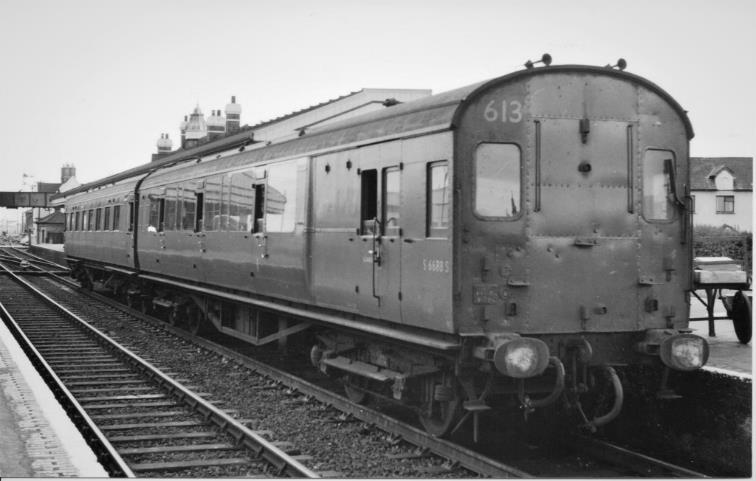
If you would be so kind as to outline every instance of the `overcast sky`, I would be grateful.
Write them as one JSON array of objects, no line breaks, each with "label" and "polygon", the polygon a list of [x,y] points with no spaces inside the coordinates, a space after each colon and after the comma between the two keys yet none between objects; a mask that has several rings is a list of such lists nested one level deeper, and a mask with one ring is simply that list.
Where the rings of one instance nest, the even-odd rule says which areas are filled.
[{"label": "overcast sky", "polygon": [[102,0],[0,0],[0,191],[22,189],[23,173],[35,181],[58,182],[62,164],[73,163],[80,182],[88,182],[148,161],[161,133],[167,132],[177,145],[179,121],[198,103],[205,113],[223,108],[233,94],[242,106],[242,124],[255,124],[365,87],[430,88],[436,93],[515,71],[526,61],[549,51],[555,64],[578,63],[602,66],[624,56],[628,71],[646,77],[668,91],[688,111],[696,133],[691,149],[692,156],[753,156],[756,149],[756,53],[756,0],[635,0],[631,1],[589,0],[399,0],[393,1],[307,0],[199,0],[106,1]]}]

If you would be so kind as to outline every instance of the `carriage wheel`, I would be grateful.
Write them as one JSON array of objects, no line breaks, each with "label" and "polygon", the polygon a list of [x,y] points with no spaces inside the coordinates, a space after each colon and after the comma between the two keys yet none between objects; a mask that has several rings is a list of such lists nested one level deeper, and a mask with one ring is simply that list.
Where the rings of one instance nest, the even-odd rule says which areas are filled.
[{"label": "carriage wheel", "polygon": [[178,326],[180,319],[180,312],[178,307],[174,307],[169,310],[167,317],[167,322],[172,326]]},{"label": "carriage wheel", "polygon": [[152,310],[152,303],[151,299],[147,297],[141,296],[141,300],[139,305],[139,309],[141,313],[146,315],[150,315]]},{"label": "carriage wheel", "polygon": [[438,384],[434,386],[433,395],[433,399],[427,409],[420,412],[419,417],[420,422],[428,433],[437,437],[442,437],[448,434],[460,418],[461,410],[461,399],[458,391],[455,387]]},{"label": "carriage wheel", "polygon": [[732,311],[731,315],[735,332],[740,343],[745,344],[750,342],[752,335],[752,318],[751,301],[750,296],[745,294],[739,290],[734,296],[732,302]]},{"label": "carriage wheel", "polygon": [[187,329],[191,334],[195,335],[199,334],[203,331],[204,321],[203,314],[201,310],[196,308],[189,308],[187,316]]},{"label": "carriage wheel", "polygon": [[361,384],[360,379],[353,376],[347,376],[344,381],[344,390],[349,400],[357,404],[365,404],[369,401],[370,397],[369,393],[359,386],[357,384]]}]

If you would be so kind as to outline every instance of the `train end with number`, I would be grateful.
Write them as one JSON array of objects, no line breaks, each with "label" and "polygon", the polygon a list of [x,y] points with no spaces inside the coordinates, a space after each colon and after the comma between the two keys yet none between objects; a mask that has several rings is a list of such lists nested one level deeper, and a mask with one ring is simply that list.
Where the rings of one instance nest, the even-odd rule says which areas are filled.
[{"label": "train end with number", "polygon": [[[299,338],[308,346],[303,352],[319,370],[343,380],[349,397],[359,402],[378,395],[415,409],[427,431],[447,435],[468,418],[476,425],[484,411],[572,407],[590,430],[609,422],[620,413],[625,395],[615,366],[644,363],[662,371],[699,369],[708,361],[708,343],[688,330],[688,293],[692,286],[692,258],[689,142],[694,133],[685,111],[668,93],[644,78],[613,68],[550,64],[522,71],[346,120],[279,143],[246,145],[229,151],[211,143],[109,185],[96,186],[67,197],[67,248],[77,278],[87,285],[103,284],[134,305],[197,330],[210,327],[259,346]],[[604,412],[582,412],[581,399],[607,393],[614,401]]]}]

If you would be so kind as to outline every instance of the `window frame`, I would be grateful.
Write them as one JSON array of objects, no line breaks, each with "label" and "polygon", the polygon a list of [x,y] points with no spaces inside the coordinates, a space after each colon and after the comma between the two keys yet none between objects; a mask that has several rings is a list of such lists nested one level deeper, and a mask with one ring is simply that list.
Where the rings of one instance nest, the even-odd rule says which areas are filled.
[{"label": "window frame", "polygon": [[[473,182],[472,183],[472,194],[471,198],[473,215],[477,218],[484,221],[504,221],[511,222],[520,220],[523,216],[524,193],[523,170],[523,160],[522,149],[520,145],[514,142],[499,142],[481,141],[476,144],[473,150],[472,173]],[[477,209],[478,175],[477,177],[478,150],[483,145],[510,145],[516,147],[518,152],[518,161],[519,169],[518,175],[519,181],[519,198],[518,213],[512,216],[487,216],[479,213]]]},{"label": "window frame", "polygon": [[[735,214],[735,198],[734,194],[725,194],[721,195],[715,195],[715,213],[725,215],[731,215]],[[731,209],[727,211],[728,200],[730,200],[729,204],[731,207]],[[720,209],[720,198],[722,201],[722,209]]]},{"label": "window frame", "polygon": [[[427,163],[426,172],[426,238],[435,238],[448,239],[451,226],[452,209],[451,209],[453,189],[452,188],[451,170],[448,160],[440,160]],[[447,205],[447,222],[445,227],[432,227],[433,213],[433,170],[439,167],[446,167],[446,174],[448,179],[446,196],[447,203],[439,205]]]},{"label": "window frame", "polygon": [[665,195],[671,215],[667,218],[650,218],[646,216],[646,206],[645,202],[646,194],[646,157],[650,151],[668,153],[672,158],[672,168],[677,170],[677,153],[669,148],[653,147],[649,147],[644,150],[640,160],[641,170],[641,177],[640,188],[641,202],[640,215],[647,223],[668,224],[673,223],[677,221],[679,216],[678,210],[670,199],[674,186],[671,185],[672,180],[678,178],[677,171],[673,176],[670,172],[667,175],[669,183],[669,190]]},{"label": "window frame", "polygon": [[112,221],[113,227],[112,231],[120,231],[120,218],[121,204],[117,204],[113,206],[113,217]]},{"label": "window frame", "polygon": [[[377,235],[372,225],[368,225],[367,222],[371,222],[375,219],[381,220],[377,218],[382,209],[380,205],[379,178],[379,170],[374,168],[369,169],[360,170],[360,205],[359,232],[361,236],[370,236]],[[374,215],[370,217],[371,212]]]},{"label": "window frame", "polygon": [[[402,191],[401,187],[402,181],[402,168],[398,165],[394,165],[383,168],[381,173],[380,196],[380,204],[379,208],[380,216],[380,228],[382,236],[391,237],[399,237],[403,234],[401,225],[402,217],[401,201]],[[388,199],[388,176],[395,173],[397,177],[398,191],[399,199],[395,205],[398,212],[398,225],[390,227],[387,224],[387,208],[389,204]]]},{"label": "window frame", "polygon": [[94,231],[98,231],[102,230],[102,208],[96,208],[95,211],[95,226]]}]

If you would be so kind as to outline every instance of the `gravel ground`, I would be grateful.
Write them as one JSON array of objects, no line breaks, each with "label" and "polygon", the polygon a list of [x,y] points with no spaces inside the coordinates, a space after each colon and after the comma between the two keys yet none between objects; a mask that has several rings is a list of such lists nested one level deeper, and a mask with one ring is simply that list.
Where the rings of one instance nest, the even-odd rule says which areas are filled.
[{"label": "gravel ground", "polygon": [[[461,468],[445,466],[446,460],[433,456],[412,457],[415,448],[378,429],[361,422],[344,418],[335,410],[275,384],[231,360],[206,350],[174,336],[162,329],[137,320],[125,320],[124,315],[113,309],[105,307],[90,307],[84,311],[88,321],[164,371],[185,380],[184,384],[193,386],[194,392],[213,393],[209,398],[223,409],[235,410],[235,416],[251,429],[272,432],[271,440],[287,442],[296,453],[312,457],[304,463],[314,471],[337,473],[339,477],[378,478],[449,478],[474,477],[473,473]],[[193,477],[214,476],[213,471],[201,472],[192,470]],[[170,476],[181,476],[182,472],[172,472]],[[222,475],[230,476],[225,467]],[[241,476],[245,473],[230,473]]]},{"label": "gravel ground", "polygon": [[[363,423],[341,419],[336,411],[272,383],[232,361],[175,337],[163,330],[139,321],[125,321],[122,314],[111,313],[107,308],[93,308],[89,314],[100,319],[95,324],[107,333],[116,337],[165,371],[183,379],[199,392],[212,393],[212,402],[220,401],[222,409],[234,409],[251,429],[271,431],[273,439],[289,442],[299,453],[313,457],[306,465],[315,471],[332,471],[343,477],[371,477],[392,478],[443,477],[456,478],[473,476],[469,471],[444,468],[444,460],[434,457],[392,459],[397,455],[411,455],[415,448]],[[664,401],[654,398],[660,382],[659,373],[642,368],[626,368],[618,371],[625,387],[626,399],[622,414],[597,434],[613,442],[686,467],[718,476],[751,476],[751,384],[731,378],[702,372],[670,377],[671,384],[684,398]],[[531,426],[539,421],[536,415]],[[508,444],[500,440],[498,446]]]},{"label": "gravel ground", "polygon": [[[702,371],[683,374],[677,373],[670,375],[670,384],[682,398],[673,400],[656,400],[656,392],[660,382],[659,374],[643,368],[626,368],[621,373],[627,394],[624,408],[619,418],[605,428],[605,434],[614,442],[639,449],[650,455],[715,476],[732,477],[750,477],[752,470],[752,387],[750,382],[728,376]],[[632,391],[626,386],[636,386]]]}]

